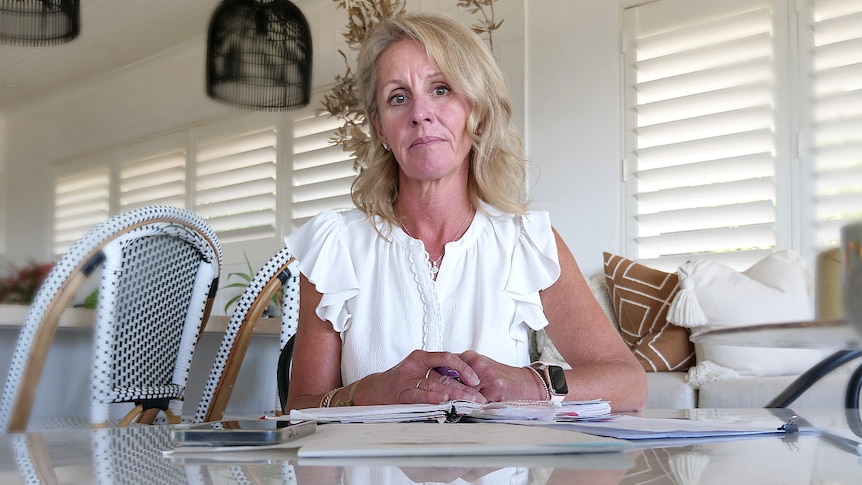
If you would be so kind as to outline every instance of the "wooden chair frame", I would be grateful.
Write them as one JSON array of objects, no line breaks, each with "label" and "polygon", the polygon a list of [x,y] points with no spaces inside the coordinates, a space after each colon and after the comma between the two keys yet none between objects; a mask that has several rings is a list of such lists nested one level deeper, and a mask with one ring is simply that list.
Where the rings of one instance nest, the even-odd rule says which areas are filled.
[{"label": "wooden chair frame", "polygon": [[282,344],[295,332],[298,309],[298,263],[285,248],[279,251],[258,271],[241,296],[230,321],[204,391],[194,422],[208,422],[222,419],[231,396],[238,375],[256,326],[273,296],[279,291],[284,291],[281,337]]}]

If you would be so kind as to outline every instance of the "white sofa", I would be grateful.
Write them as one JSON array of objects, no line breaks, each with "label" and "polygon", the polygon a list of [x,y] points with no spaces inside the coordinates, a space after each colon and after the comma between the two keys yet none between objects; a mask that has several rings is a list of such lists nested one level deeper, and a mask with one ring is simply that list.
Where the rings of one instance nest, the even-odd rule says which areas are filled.
[{"label": "white sofa", "polygon": [[[790,385],[797,376],[743,377],[735,379],[701,384],[697,390],[687,383],[687,372],[647,372],[649,392],[647,407],[651,409],[688,408],[754,408],[763,407]],[[846,368],[841,368],[821,380],[791,404],[792,408],[826,408],[839,409],[844,407],[845,392],[851,371]]]},{"label": "white sofa", "polygon": [[[762,407],[779,394],[788,386],[812,363],[819,361],[820,357],[831,354],[834,350],[821,349],[812,351],[800,350],[807,353],[797,362],[796,369],[783,375],[735,375],[731,377],[723,376],[707,382],[693,382],[691,369],[701,363],[702,355],[698,351],[698,357],[684,368],[672,371],[647,372],[649,391],[647,408],[656,409],[700,408],[751,408]],[[825,377],[791,404],[795,408],[829,407],[836,409],[843,408],[845,392],[850,374],[861,362],[855,361]],[[587,279],[597,300],[619,330],[620,326],[614,311],[605,275],[597,274]],[[544,333],[539,331],[536,336],[536,350],[541,360],[554,361],[567,366]],[[749,348],[745,352],[760,353],[768,359],[776,349],[761,349]],[[777,359],[794,359],[794,354],[775,354]],[[778,371],[772,373],[780,373],[782,363],[776,361]],[[796,350],[781,349],[777,352],[795,352]],[[808,291],[813,294],[813,287]]]}]

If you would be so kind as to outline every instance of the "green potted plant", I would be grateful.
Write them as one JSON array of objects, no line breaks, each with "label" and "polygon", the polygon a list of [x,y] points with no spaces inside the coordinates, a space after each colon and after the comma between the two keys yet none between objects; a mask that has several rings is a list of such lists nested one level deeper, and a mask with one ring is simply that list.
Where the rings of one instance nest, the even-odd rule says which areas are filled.
[{"label": "green potted plant", "polygon": [[[227,301],[224,307],[225,314],[229,314],[229,310],[231,306],[238,302],[247,287],[252,281],[256,274],[245,252],[243,253],[248,272],[232,272],[228,274],[226,282],[230,283],[222,287],[222,289],[233,288],[241,288],[241,291]],[[283,296],[283,292],[279,291],[273,295],[264,312],[263,317],[276,317],[281,315]],[[231,278],[240,280],[230,284]]]}]

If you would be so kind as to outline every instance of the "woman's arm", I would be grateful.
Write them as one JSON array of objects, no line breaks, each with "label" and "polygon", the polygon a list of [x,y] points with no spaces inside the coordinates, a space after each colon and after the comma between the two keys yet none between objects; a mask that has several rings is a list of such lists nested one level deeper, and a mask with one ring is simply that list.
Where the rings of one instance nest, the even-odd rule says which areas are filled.
[{"label": "woman's arm", "polygon": [[647,396],[647,384],[645,372],[625,344],[621,337],[595,299],[572,254],[558,233],[554,231],[561,269],[560,279],[540,294],[549,324],[545,330],[562,356],[573,368],[566,372],[569,391],[567,399],[576,400],[599,398],[610,401],[614,411],[631,411],[643,409]]},{"label": "woman's arm", "polygon": [[286,410],[318,407],[324,395],[328,392],[341,386],[341,343],[340,336],[329,323],[322,321],[315,312],[322,296],[304,275],[300,275],[300,299],[298,323],[292,359],[292,366]]},{"label": "woman's arm", "polygon": [[[561,269],[560,277],[552,286],[540,292],[544,312],[549,321],[546,331],[557,348],[573,369],[566,371],[568,389],[567,400],[583,400],[599,398],[610,401],[614,411],[633,411],[642,409],[646,401],[647,390],[645,373],[599,305],[585,281],[573,256],[558,234],[554,231]],[[472,351],[461,353],[461,358],[471,366],[482,379],[478,388],[488,401],[500,401],[526,399],[538,400],[547,398],[547,391],[541,378],[530,369],[505,365]]]}]

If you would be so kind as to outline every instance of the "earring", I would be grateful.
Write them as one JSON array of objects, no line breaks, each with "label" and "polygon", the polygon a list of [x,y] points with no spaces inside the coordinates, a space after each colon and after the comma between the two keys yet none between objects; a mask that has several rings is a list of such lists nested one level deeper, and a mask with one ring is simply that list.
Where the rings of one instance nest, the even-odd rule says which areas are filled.
[{"label": "earring", "polygon": [[382,146],[383,146],[384,150],[389,151],[389,147],[387,143],[384,142]]}]

